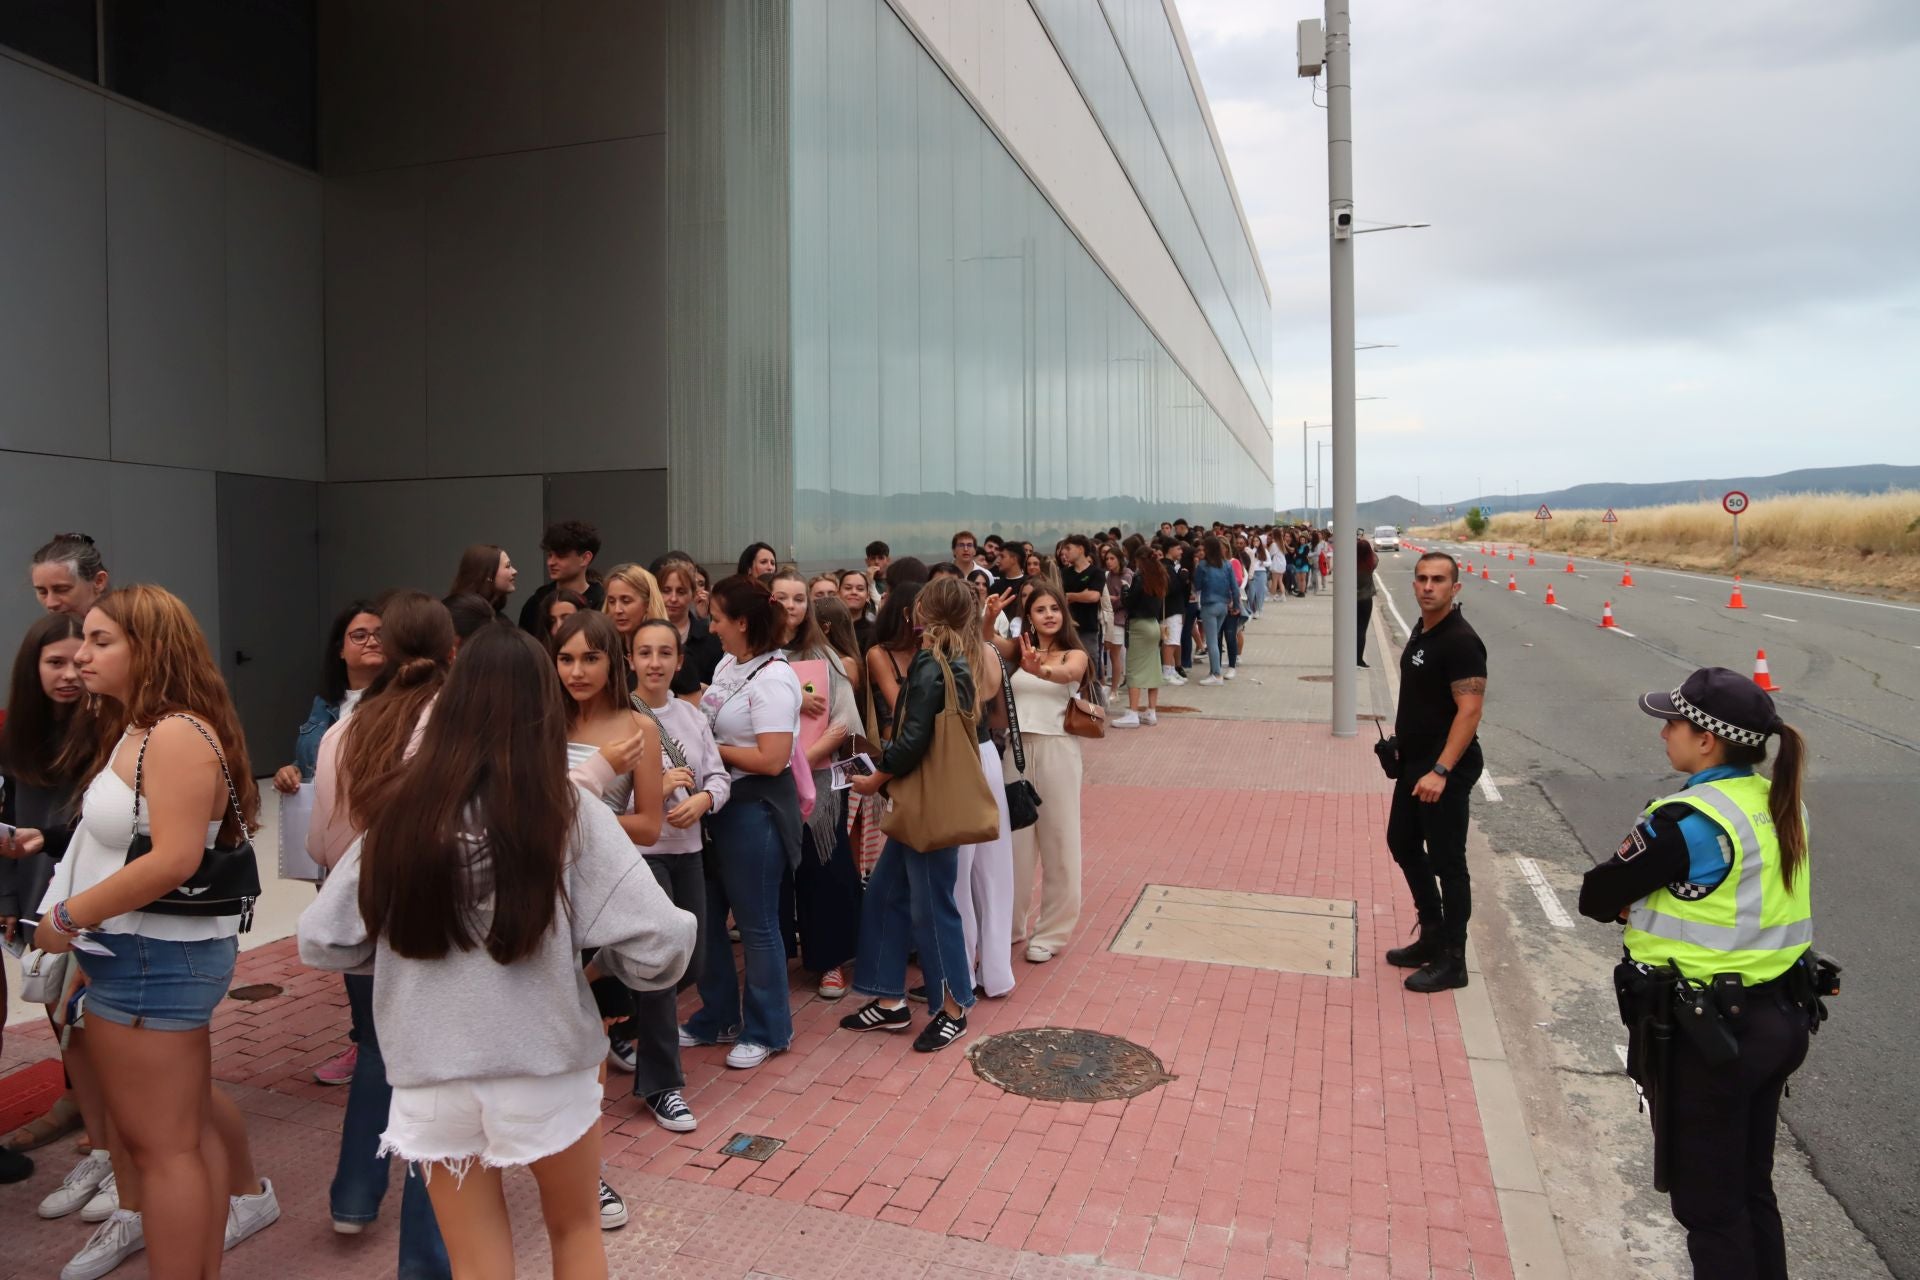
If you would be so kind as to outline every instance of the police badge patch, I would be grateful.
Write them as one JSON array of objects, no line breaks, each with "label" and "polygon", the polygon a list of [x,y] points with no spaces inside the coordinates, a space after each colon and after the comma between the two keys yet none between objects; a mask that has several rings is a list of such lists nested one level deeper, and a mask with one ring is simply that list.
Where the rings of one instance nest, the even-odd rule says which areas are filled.
[{"label": "police badge patch", "polygon": [[1648,842],[1640,824],[1636,824],[1622,841],[1616,852],[1616,858],[1622,862],[1629,862],[1648,849]]}]

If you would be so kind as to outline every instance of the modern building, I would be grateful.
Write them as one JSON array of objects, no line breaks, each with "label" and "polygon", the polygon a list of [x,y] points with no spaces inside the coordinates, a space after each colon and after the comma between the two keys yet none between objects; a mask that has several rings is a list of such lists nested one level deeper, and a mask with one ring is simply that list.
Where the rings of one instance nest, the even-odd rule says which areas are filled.
[{"label": "modern building", "polygon": [[16,636],[33,612],[23,561],[51,533],[79,528],[97,537],[117,580],[160,580],[189,600],[210,632],[254,734],[288,742],[310,695],[323,620],[338,602],[400,583],[442,592],[466,543],[499,542],[522,568],[523,593],[542,577],[536,541],[548,518],[593,518],[613,559],[646,559],[673,545],[718,565],[761,538],[806,564],[852,563],[869,538],[931,552],[958,526],[1046,539],[1073,527],[1272,513],[1271,299],[1172,0],[255,0],[34,0],[0,7],[0,540],[21,568],[0,620]]}]

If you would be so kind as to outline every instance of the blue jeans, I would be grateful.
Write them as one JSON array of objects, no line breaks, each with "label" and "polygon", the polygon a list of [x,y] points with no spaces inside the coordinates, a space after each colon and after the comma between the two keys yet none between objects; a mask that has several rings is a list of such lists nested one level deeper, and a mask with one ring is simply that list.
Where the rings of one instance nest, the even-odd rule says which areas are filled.
[{"label": "blue jeans", "polygon": [[1267,575],[1265,570],[1255,570],[1249,575],[1248,586],[1249,608],[1252,615],[1257,617],[1263,608],[1267,593]]},{"label": "blue jeans", "polygon": [[[349,1090],[336,1171],[330,1190],[331,1216],[338,1221],[368,1223],[375,1221],[389,1183],[389,1159],[377,1155],[381,1132],[386,1128],[391,1092],[372,1016],[373,976],[352,974],[344,976],[359,1055]],[[409,1164],[402,1193],[397,1280],[451,1280],[451,1267],[424,1182]]]},{"label": "blue jeans", "polygon": [[958,870],[958,849],[951,847],[923,853],[889,838],[869,877],[862,905],[859,948],[853,988],[863,995],[893,999],[904,998],[908,952],[917,949],[932,1011],[941,1009],[943,988],[963,1010],[976,1003],[963,929],[954,896]]},{"label": "blue jeans", "polygon": [[1222,624],[1221,643],[1229,667],[1237,668],[1241,647],[1241,632],[1246,620],[1245,613],[1230,613]]},{"label": "blue jeans", "polygon": [[[787,956],[778,919],[786,855],[772,809],[762,801],[730,802],[709,820],[711,844],[705,855],[707,902],[706,948],[698,988],[703,1007],[685,1024],[688,1034],[704,1043],[714,1043],[737,1029],[741,1041],[783,1051],[792,1040],[792,1021],[788,990]],[[726,922],[730,908],[740,933],[745,971],[744,1014],[739,972],[735,965]]]},{"label": "blue jeans", "polygon": [[1221,655],[1221,632],[1227,613],[1227,602],[1223,600],[1204,602],[1201,608],[1201,619],[1204,631],[1207,657],[1211,676],[1220,676],[1222,672]]}]

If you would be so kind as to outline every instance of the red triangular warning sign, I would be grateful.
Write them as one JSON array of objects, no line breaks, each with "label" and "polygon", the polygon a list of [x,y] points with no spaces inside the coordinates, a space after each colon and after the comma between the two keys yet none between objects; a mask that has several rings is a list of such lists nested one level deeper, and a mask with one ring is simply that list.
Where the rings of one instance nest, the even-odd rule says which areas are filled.
[{"label": "red triangular warning sign", "polygon": [[1549,520],[1553,518],[1549,510],[1547,505],[1543,503],[1538,509],[1534,517],[1537,520]]},{"label": "red triangular warning sign", "polygon": [[1602,522],[1607,523],[1614,523],[1618,522],[1618,517],[1614,511],[1610,506],[1602,518]]}]

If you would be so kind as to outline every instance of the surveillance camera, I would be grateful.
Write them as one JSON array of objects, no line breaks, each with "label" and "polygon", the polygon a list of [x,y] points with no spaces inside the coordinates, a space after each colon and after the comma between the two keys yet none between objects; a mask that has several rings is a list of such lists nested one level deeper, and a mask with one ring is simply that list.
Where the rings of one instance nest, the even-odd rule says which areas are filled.
[{"label": "surveillance camera", "polygon": [[1333,237],[1337,240],[1350,239],[1353,233],[1353,211],[1351,205],[1344,205],[1334,208],[1332,225]]}]

